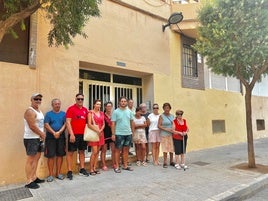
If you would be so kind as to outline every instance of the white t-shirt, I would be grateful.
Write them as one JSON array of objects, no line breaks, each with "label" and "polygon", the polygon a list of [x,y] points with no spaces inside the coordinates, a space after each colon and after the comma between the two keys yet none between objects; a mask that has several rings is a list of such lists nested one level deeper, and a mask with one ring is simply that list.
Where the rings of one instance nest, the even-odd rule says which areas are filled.
[{"label": "white t-shirt", "polygon": [[[144,123],[145,121],[146,123],[146,120],[144,116],[140,116],[142,117],[138,119],[135,117],[134,116],[134,120],[133,120],[136,126],[137,125],[143,125]],[[145,128],[140,128],[136,129],[137,132],[141,131],[145,131]]]},{"label": "white t-shirt", "polygon": [[151,113],[148,117],[148,118],[150,121],[149,132],[155,130],[159,130],[158,125],[158,121],[160,114],[156,115],[153,113]]}]

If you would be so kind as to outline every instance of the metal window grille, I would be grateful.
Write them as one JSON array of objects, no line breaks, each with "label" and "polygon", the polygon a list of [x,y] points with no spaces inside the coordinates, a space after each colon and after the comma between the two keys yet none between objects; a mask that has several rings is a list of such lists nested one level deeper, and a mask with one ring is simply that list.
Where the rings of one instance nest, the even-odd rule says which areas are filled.
[{"label": "metal window grille", "polygon": [[194,77],[198,77],[197,62],[197,56],[196,52],[192,49],[190,45],[184,44],[183,47],[183,66],[184,72],[183,70],[184,76]]}]

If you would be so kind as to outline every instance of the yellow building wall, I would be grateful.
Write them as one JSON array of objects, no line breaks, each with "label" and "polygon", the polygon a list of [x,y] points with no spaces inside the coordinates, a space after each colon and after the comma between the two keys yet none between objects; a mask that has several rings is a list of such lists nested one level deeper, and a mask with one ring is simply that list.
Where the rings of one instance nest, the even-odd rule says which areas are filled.
[{"label": "yellow building wall", "polygon": [[[23,113],[30,104],[30,97],[32,93],[39,92],[44,95],[41,108],[44,114],[51,109],[50,100],[56,97],[62,99],[62,110],[66,110],[68,106],[74,103],[74,96],[78,92],[79,76],[79,66],[81,61],[90,63],[86,69],[95,70],[95,63],[98,71],[104,70],[112,73],[115,72],[130,75],[140,75],[143,79],[143,93],[144,101],[150,100],[157,103],[161,106],[165,102],[171,102],[173,115],[176,109],[183,109],[190,128],[188,150],[195,150],[245,141],[246,137],[245,120],[244,97],[240,94],[214,90],[197,90],[181,88],[181,67],[180,36],[167,29],[162,33],[162,25],[164,21],[110,1],[102,1],[100,18],[91,18],[85,30],[89,38],[76,37],[74,41],[75,45],[66,49],[62,47],[54,48],[49,48],[47,44],[48,22],[43,18],[44,14],[38,14],[37,48],[36,52],[37,60],[36,69],[31,69],[27,66],[0,62],[0,105],[1,111],[0,120],[1,124],[0,131],[0,156],[1,160],[0,173],[0,186],[15,183],[23,183],[25,179],[24,167],[26,157],[23,142]],[[226,133],[212,134],[212,120],[225,119],[226,127]],[[38,174],[41,178],[47,176],[46,158],[42,157],[39,165]],[[166,6],[161,13],[162,7],[154,8],[152,12],[164,18],[167,14]],[[117,61],[126,63],[126,67],[117,66]],[[66,172],[66,164],[64,159],[64,172]],[[138,1],[123,1],[126,2],[136,2],[135,7]],[[74,169],[76,161],[74,157]]]}]

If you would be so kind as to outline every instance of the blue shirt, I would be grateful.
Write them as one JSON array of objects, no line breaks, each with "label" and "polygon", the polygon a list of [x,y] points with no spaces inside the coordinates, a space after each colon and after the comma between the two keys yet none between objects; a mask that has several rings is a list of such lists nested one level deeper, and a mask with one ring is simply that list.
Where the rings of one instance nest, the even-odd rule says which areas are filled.
[{"label": "blue shirt", "polygon": [[[65,123],[66,121],[66,116],[65,112],[61,111],[57,113],[54,112],[54,111],[50,111],[46,113],[44,123],[48,123],[53,130],[57,132],[58,131],[60,130]],[[46,132],[46,138],[54,138],[54,135],[47,131]],[[64,138],[65,137],[65,133],[63,131],[60,136],[60,138]]]},{"label": "blue shirt", "polygon": [[112,114],[111,122],[115,122],[115,135],[131,135],[132,133],[130,121],[134,119],[134,116],[132,112],[127,108],[125,109],[117,108]]}]

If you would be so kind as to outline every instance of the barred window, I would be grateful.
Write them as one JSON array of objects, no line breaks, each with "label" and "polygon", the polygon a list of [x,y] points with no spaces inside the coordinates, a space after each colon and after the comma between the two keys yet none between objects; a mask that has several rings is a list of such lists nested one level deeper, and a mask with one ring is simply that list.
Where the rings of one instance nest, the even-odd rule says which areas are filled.
[{"label": "barred window", "polygon": [[197,60],[197,54],[190,45],[186,44],[183,44],[183,72],[184,76],[193,77],[198,77]]}]

